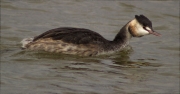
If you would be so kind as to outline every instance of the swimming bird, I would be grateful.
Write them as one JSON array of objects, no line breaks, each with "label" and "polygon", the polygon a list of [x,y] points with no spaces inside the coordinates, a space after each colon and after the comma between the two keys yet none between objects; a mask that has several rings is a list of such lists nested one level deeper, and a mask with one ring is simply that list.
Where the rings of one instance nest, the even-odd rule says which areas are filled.
[{"label": "swimming bird", "polygon": [[59,53],[76,55],[83,56],[93,56],[120,51],[127,46],[129,42],[132,37],[141,37],[145,35],[152,34],[156,36],[160,36],[160,34],[154,31],[152,27],[152,23],[148,18],[143,15],[135,15],[135,18],[133,19],[123,26],[112,41],[106,39],[100,35],[100,34],[88,29],[81,28],[67,27],[63,27],[50,30],[43,33],[33,38],[26,38],[21,41],[23,50],[24,49],[31,50],[37,50],[35,51],[41,50],[51,52]]}]

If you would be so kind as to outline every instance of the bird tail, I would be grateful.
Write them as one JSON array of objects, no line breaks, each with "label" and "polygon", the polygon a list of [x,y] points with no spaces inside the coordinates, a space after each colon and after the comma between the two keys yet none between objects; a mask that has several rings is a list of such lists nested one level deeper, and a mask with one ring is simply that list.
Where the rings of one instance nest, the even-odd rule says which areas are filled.
[{"label": "bird tail", "polygon": [[34,38],[24,38],[20,43],[22,44],[21,48],[24,49],[28,48],[27,47],[27,43],[28,44],[32,42]]}]

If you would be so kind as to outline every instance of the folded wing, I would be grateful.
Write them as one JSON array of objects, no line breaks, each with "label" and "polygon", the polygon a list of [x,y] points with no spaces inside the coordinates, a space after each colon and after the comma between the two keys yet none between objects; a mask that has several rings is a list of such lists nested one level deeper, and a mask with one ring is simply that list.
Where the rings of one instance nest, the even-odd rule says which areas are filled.
[{"label": "folded wing", "polygon": [[75,28],[66,27],[62,28],[59,28],[53,29],[43,33],[40,35],[36,37],[35,37],[33,41],[34,41],[45,38],[52,38],[54,40],[61,40],[68,43],[79,44],[88,44],[93,43],[91,44],[97,43],[95,44],[99,43],[99,44],[103,43],[107,43],[107,41],[109,41],[104,38],[99,34],[93,31],[87,29],[79,28]]}]

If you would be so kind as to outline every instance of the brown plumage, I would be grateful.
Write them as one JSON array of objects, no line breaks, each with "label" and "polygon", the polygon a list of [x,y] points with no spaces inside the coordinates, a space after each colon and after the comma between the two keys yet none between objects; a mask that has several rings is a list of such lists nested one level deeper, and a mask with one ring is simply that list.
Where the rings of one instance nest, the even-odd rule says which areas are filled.
[{"label": "brown plumage", "polygon": [[33,38],[24,39],[22,42],[23,46],[21,46],[25,49],[34,50],[42,50],[50,52],[60,53],[77,55],[82,56],[92,56],[106,53],[110,53],[115,52],[121,50],[128,44],[131,37],[140,37],[144,35],[151,34],[158,35],[156,36],[161,35],[153,31],[152,26],[152,24],[148,18],[142,15],[138,16],[136,14],[135,19],[134,19],[127,23],[119,32],[115,37],[113,41],[106,40],[106,39],[99,34],[91,30],[86,29],[82,28],[78,28],[66,27],[58,28],[50,30],[41,34],[40,35]]}]

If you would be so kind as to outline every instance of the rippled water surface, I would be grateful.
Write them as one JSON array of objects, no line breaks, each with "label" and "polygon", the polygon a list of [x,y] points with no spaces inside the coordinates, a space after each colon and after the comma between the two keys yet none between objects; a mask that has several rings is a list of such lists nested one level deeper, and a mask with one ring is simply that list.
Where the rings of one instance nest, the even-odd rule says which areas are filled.
[{"label": "rippled water surface", "polygon": [[[110,1],[106,0],[1,0],[1,83],[1,94],[124,94],[128,93],[145,94],[153,94],[151,93],[160,94],[178,94],[179,92],[179,19],[179,1],[126,1],[114,0]],[[112,40],[119,30],[124,25],[129,21],[133,19],[135,14],[144,14],[153,22],[153,26],[156,31],[162,34],[162,36],[158,37],[151,35],[145,36],[141,38],[132,38],[130,44],[133,50],[131,51],[125,51],[110,55],[93,57],[82,57],[42,52],[38,52],[22,51],[20,48],[20,42],[23,38],[35,36],[53,28],[68,26],[69,27],[77,27],[90,29],[99,33],[107,39]]]}]

